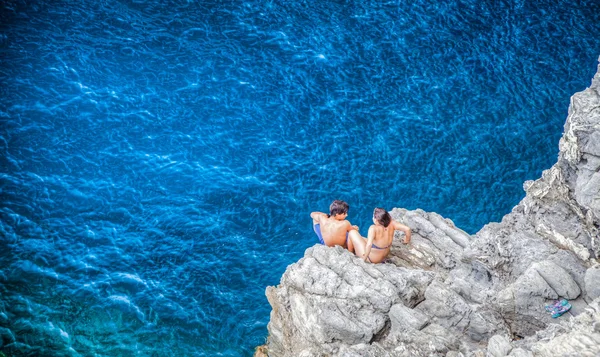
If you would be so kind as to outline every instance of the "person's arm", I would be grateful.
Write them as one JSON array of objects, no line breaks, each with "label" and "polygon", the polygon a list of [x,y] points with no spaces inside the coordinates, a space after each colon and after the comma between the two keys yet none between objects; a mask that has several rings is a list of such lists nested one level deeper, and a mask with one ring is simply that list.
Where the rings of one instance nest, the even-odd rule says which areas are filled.
[{"label": "person's arm", "polygon": [[312,212],[310,215],[313,220],[313,224],[320,223],[322,218],[327,218],[327,214],[320,212]]},{"label": "person's arm", "polygon": [[369,228],[367,241],[365,248],[364,257],[363,255],[363,260],[366,262],[371,250],[375,235],[375,231],[374,226],[372,226]]},{"label": "person's arm", "polygon": [[346,230],[349,232],[349,231],[354,230],[359,231],[359,227],[356,225],[350,225],[352,224],[348,221],[345,221],[348,223],[347,226]]},{"label": "person's arm", "polygon": [[404,232],[405,234],[405,238],[403,242],[405,244],[406,244],[410,243],[411,237],[411,230],[409,227],[402,224],[394,220],[393,219],[394,229],[396,230],[400,230]]}]

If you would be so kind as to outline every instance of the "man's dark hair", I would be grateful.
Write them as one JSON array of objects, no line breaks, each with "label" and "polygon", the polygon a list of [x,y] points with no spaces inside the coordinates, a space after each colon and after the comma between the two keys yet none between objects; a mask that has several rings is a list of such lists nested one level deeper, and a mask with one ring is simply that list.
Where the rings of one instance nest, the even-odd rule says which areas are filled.
[{"label": "man's dark hair", "polygon": [[390,215],[385,209],[377,207],[374,210],[373,216],[378,222],[379,223],[385,227],[388,227],[391,222],[392,219]]},{"label": "man's dark hair", "polygon": [[344,201],[340,200],[334,200],[330,206],[330,212],[329,217],[334,216],[338,214],[342,214],[347,213],[349,209],[349,205]]}]

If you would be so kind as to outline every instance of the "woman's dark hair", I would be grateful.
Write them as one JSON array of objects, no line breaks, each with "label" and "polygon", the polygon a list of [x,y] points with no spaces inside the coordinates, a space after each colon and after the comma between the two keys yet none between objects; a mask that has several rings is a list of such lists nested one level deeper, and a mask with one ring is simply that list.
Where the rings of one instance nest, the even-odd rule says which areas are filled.
[{"label": "woman's dark hair", "polygon": [[334,216],[338,214],[342,214],[347,213],[349,209],[349,205],[344,201],[340,200],[334,200],[330,206],[330,212],[329,217]]},{"label": "woman's dark hair", "polygon": [[384,227],[388,227],[392,220],[392,219],[390,215],[385,209],[377,207],[374,210],[373,216],[377,222],[384,226]]}]

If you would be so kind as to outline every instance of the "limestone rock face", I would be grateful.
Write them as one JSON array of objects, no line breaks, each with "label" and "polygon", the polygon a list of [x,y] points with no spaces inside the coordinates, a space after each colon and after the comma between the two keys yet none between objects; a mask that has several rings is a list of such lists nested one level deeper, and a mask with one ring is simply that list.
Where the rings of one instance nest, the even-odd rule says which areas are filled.
[{"label": "limestone rock face", "polygon": [[488,344],[488,356],[493,357],[502,357],[507,356],[512,349],[512,347],[508,338],[500,335],[496,335],[489,339]]},{"label": "limestone rock face", "polygon": [[[341,247],[330,248],[319,245],[309,248],[301,260],[289,266],[277,287],[267,287],[266,294],[272,308],[268,340],[260,352],[273,356],[549,356],[563,355],[600,356],[600,70],[589,88],[573,96],[559,147],[558,161],[537,180],[524,183],[526,197],[499,223],[490,223],[472,237],[438,214],[416,210],[395,209],[391,211],[393,218],[411,227],[414,236],[410,245],[402,245],[400,233],[395,238],[390,256],[384,264],[365,263]],[[555,320],[544,308],[556,299],[567,299],[573,305],[570,311]]]},{"label": "limestone rock face", "polygon": [[340,247],[332,248],[318,245],[308,249],[304,258],[285,271],[280,288],[267,288],[267,297],[273,308],[269,330],[269,354],[295,355],[320,350],[330,353],[339,349],[340,345],[353,345],[373,342],[389,329],[389,313],[393,305],[414,306],[424,299],[425,291],[435,276],[433,272],[421,270],[411,270],[390,264],[370,264],[356,258]]}]

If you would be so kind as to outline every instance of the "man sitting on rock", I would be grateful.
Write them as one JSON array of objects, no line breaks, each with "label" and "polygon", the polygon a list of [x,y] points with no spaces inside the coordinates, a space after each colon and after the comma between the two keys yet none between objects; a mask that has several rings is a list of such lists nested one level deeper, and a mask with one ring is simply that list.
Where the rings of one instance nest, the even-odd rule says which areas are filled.
[{"label": "man sitting on rock", "polygon": [[349,206],[345,201],[339,200],[334,200],[330,206],[330,214],[326,214],[321,212],[312,212],[310,215],[313,220],[313,228],[321,243],[331,247],[337,245],[347,247],[348,233],[353,230],[358,231],[359,227],[355,225],[353,226],[346,218],[348,215]]}]

